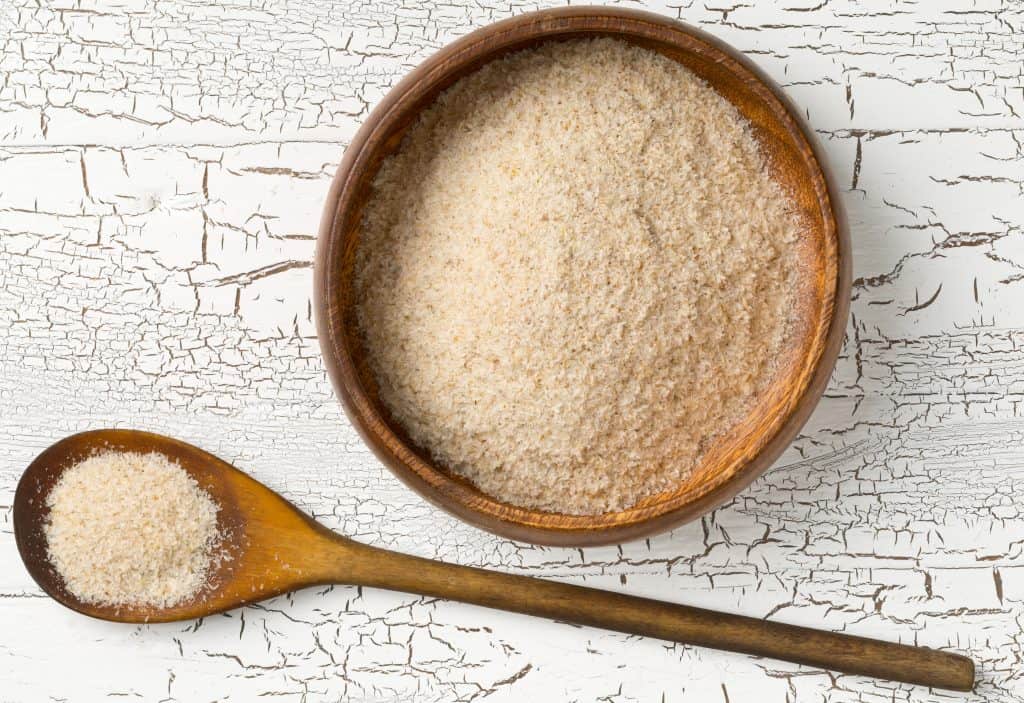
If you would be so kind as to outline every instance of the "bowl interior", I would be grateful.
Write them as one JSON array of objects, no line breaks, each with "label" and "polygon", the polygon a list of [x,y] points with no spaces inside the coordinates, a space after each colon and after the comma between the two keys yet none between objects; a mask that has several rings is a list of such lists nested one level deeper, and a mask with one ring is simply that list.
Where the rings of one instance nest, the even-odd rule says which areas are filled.
[{"label": "bowl interior", "polygon": [[[477,525],[506,536],[541,543],[574,545],[608,543],[659,531],[697,516],[730,498],[768,466],[795,435],[818,398],[834,362],[845,321],[845,308],[836,309],[837,294],[842,287],[840,259],[842,234],[823,169],[807,137],[785,102],[746,62],[722,44],[691,28],[644,13],[604,10],[563,9],[518,17],[469,35],[424,63],[393,90],[369,119],[347,152],[328,202],[317,265],[321,341],[335,385],[351,419],[374,451],[401,479],[436,504]],[[420,112],[455,81],[497,57],[553,40],[576,39],[589,36],[610,36],[654,50],[688,67],[732,103],[749,122],[773,177],[781,184],[805,223],[799,248],[802,283],[796,335],[776,380],[742,423],[716,440],[687,480],[674,489],[648,498],[627,511],[586,516],[570,516],[525,509],[499,502],[431,460],[429,454],[415,447],[380,402],[366,359],[354,312],[352,276],[362,211],[381,161],[395,150]]]}]

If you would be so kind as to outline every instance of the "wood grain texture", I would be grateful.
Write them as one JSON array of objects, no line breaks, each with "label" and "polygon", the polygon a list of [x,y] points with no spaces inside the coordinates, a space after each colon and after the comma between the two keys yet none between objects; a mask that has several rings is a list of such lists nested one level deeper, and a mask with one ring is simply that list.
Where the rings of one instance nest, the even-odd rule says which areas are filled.
[{"label": "wood grain texture", "polygon": [[[333,584],[368,586],[451,600],[626,633],[807,664],[839,672],[860,674],[944,689],[968,691],[974,686],[975,668],[971,659],[956,654],[811,629],[557,582],[436,561],[364,545],[326,529],[276,493],[219,458],[195,446],[159,434],[125,429],[103,429],[74,434],[45,449],[29,466],[19,481],[12,512],[17,548],[30,575],[47,594],[74,611],[100,619],[124,623],[161,623],[203,618],[300,589]],[[68,468],[103,450],[165,455],[183,469],[217,504],[218,560],[198,592],[171,607],[85,603],[66,587],[57,569],[50,563],[45,534],[49,515],[48,496]]]},{"label": "wood grain texture", "polygon": [[[855,262],[852,315],[838,366],[814,415],[779,461],[734,500],[703,519],[646,541],[580,550],[532,547],[489,536],[428,506],[379,465],[345,421],[322,367],[310,310],[314,240],[321,207],[343,150],[371,106],[403,75],[446,42],[487,23],[552,2],[292,1],[254,6],[86,1],[0,3],[0,507],[0,699],[196,701],[273,697],[286,701],[517,701],[535,699],[684,702],[1011,703],[1024,697],[1020,624],[1024,614],[1024,517],[1017,499],[1024,487],[1024,297],[1023,95],[1019,89],[1024,13],[1017,2],[904,4],[847,0],[740,3],[649,2],[646,8],[698,25],[747,53],[800,104],[837,172],[850,221]],[[81,619],[45,598],[20,566],[8,513],[17,479],[31,458],[64,434],[112,424],[172,433],[227,458],[330,526],[368,543],[423,556],[863,635],[972,653],[980,665],[975,694],[958,695],[507,615],[437,600],[357,588],[310,589],[202,622],[129,627]]]},{"label": "wood grain texture", "polygon": [[[837,191],[817,146],[796,111],[776,86],[742,55],[704,32],[653,13],[593,6],[557,8],[524,14],[487,26],[441,49],[402,80],[366,119],[343,158],[326,201],[317,246],[314,303],[325,364],[350,420],[380,460],[404,482],[433,503],[475,525],[505,537],[542,544],[572,546],[612,544],[656,534],[703,515],[734,496],[774,462],[806,421],[821,396],[840,350],[847,319],[851,264],[846,219],[837,199]],[[737,108],[750,125],[772,178],[782,186],[804,225],[797,248],[803,288],[795,298],[793,347],[780,363],[778,376],[736,427],[722,428],[690,475],[675,488],[647,498],[629,509],[597,515],[567,515],[526,508],[497,500],[431,458],[428,452],[414,444],[380,401],[357,320],[354,278],[363,211],[381,162],[397,148],[407,129],[443,90],[489,61],[547,42],[607,35],[652,50],[686,66]]]}]

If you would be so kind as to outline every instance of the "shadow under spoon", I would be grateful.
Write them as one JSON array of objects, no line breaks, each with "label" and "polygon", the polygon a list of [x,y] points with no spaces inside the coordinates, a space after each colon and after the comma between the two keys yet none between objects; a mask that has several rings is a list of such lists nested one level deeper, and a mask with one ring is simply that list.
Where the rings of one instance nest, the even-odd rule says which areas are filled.
[{"label": "shadow under spoon", "polygon": [[[953,653],[828,632],[556,582],[462,566],[397,553],[355,542],[322,526],[272,490],[217,457],[184,442],[156,434],[127,430],[97,430],[69,436],[48,448],[27,468],[17,487],[12,513],[18,550],[30,574],[46,593],[70,609],[101,619],[124,622],[163,622],[198,618],[308,586],[342,584],[384,588],[689,644],[783,660],[825,669],[967,692],[974,684],[974,664],[969,658]],[[219,505],[218,524],[228,558],[212,566],[208,585],[195,596],[172,607],[112,606],[83,602],[68,591],[48,558],[44,530],[48,517],[47,496],[65,469],[101,450],[161,453],[180,464]]]}]

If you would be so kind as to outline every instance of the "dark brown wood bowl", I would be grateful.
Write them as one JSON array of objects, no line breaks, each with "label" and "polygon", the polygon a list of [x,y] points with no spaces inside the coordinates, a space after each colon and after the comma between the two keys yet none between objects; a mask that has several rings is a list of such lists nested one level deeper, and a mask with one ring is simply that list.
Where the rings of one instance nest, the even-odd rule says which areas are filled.
[{"label": "dark brown wood bowl", "polygon": [[[700,516],[732,498],[775,461],[808,418],[824,390],[842,344],[850,295],[850,251],[846,222],[834,186],[812,134],[781,90],[742,54],[693,27],[646,12],[600,7],[567,7],[526,14],[490,25],[451,43],[417,67],[388,94],[367,119],[345,153],[326,202],[318,239],[314,297],[320,341],[329,374],[351,421],[375,454],[407,485],[438,506],[472,524],[505,537],[542,544],[576,546],[616,543],[663,531]],[[418,114],[455,81],[497,57],[549,41],[606,35],[652,49],[688,67],[734,105],[750,123],[771,172],[787,192],[806,223],[801,237],[804,328],[792,343],[791,353],[772,386],[744,421],[715,440],[691,475],[675,489],[653,496],[624,511],[584,516],[565,515],[523,508],[498,501],[431,459],[427,452],[413,444],[379,401],[356,324],[352,274],[363,209],[370,195],[372,181],[383,159],[394,151]]]}]

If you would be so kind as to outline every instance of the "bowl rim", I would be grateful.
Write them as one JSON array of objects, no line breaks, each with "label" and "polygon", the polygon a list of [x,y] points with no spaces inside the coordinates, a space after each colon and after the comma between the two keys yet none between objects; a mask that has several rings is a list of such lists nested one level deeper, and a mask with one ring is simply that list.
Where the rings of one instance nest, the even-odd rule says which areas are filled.
[{"label": "bowl rim", "polygon": [[[851,255],[847,221],[837,185],[815,136],[793,104],[774,81],[738,50],[697,28],[664,16],[640,10],[598,6],[569,6],[526,13],[487,25],[451,42],[425,60],[396,84],[370,113],[346,149],[325,201],[316,247],[313,298],[319,341],[328,374],[349,420],[377,458],[406,485],[434,505],[479,528],[515,540],[553,546],[587,546],[619,543],[660,533],[701,516],[727,502],[773,464],[806,422],[825,390],[843,343],[848,315],[851,286]],[[695,42],[703,55],[746,77],[757,88],[765,89],[764,99],[776,101],[789,121],[787,132],[803,139],[810,162],[816,165],[825,185],[823,213],[831,216],[834,251],[835,286],[824,291],[825,315],[831,315],[812,370],[792,407],[754,456],[683,504],[665,510],[658,504],[604,515],[570,516],[509,506],[491,498],[466,482],[437,469],[395,433],[370,399],[343,338],[344,312],[331,305],[336,283],[328,273],[346,238],[337,225],[354,203],[360,174],[382,143],[381,137],[416,101],[416,96],[432,93],[438,82],[476,61],[480,63],[527,41],[576,35],[606,34],[668,42],[668,34],[691,49]],[[595,519],[618,516],[595,526]]]}]

